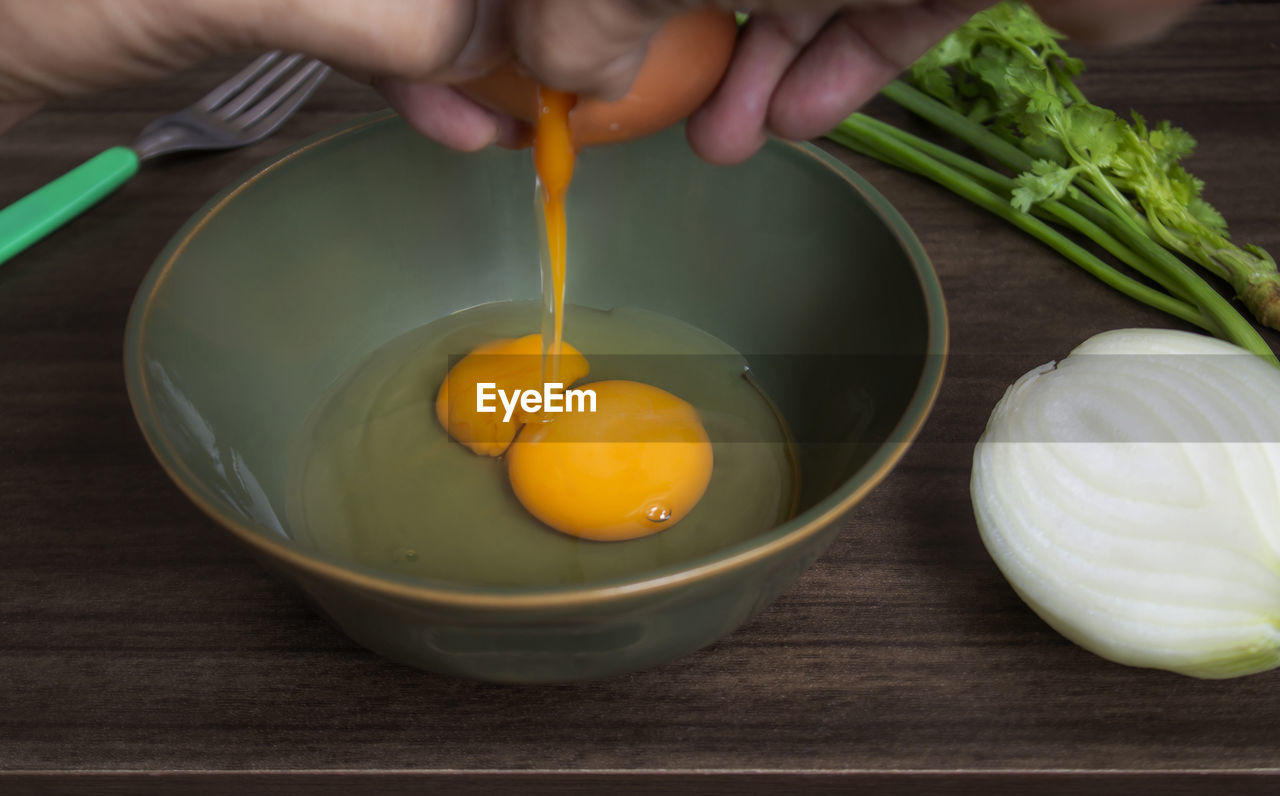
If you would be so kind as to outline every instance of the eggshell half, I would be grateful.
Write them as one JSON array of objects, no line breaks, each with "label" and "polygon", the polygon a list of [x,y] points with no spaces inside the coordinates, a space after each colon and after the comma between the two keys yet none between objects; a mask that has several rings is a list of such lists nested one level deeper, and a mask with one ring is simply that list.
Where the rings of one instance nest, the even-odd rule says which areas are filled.
[{"label": "eggshell half", "polygon": [[[622,99],[608,102],[584,96],[575,107],[570,122],[575,146],[580,147],[623,141],[654,133],[687,117],[703,103],[715,89],[728,66],[738,31],[733,14],[715,9],[702,9],[673,18],[654,35],[634,84]],[[507,63],[481,78],[458,87],[465,93],[489,107],[533,123],[538,112],[536,83],[513,63]]]}]

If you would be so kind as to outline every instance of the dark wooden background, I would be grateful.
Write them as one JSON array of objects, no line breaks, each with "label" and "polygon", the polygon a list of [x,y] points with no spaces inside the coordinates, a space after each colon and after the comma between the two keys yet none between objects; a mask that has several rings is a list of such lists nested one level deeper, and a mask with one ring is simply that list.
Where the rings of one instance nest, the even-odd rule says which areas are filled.
[{"label": "dark wooden background", "polygon": [[[275,138],[242,151],[151,164],[119,193],[0,270],[0,792],[272,792],[305,784],[327,794],[365,788],[473,793],[496,787],[547,793],[672,789],[684,792],[836,791],[856,784],[885,793],[1280,792],[1280,672],[1216,683],[1113,665],[1067,643],[1023,607],[978,542],[967,493],[971,449],[995,400],[1018,375],[1104,329],[1175,324],[1111,292],[1036,244],[929,185],[852,156],[845,156],[900,208],[930,251],[949,301],[955,355],[941,397],[920,441],[893,475],[856,509],[836,544],[783,598],[749,625],[705,650],[663,667],[602,682],[548,687],[502,687],[424,674],[366,653],[329,627],[183,498],[152,460],[131,417],[121,374],[121,333],[135,287],[169,236],[213,193],[286,144],[382,106],[373,93],[336,77]],[[1239,237],[1279,252],[1280,6],[1259,4],[1206,8],[1165,41],[1125,52],[1090,53],[1086,91],[1100,104],[1179,121],[1201,141],[1192,165]],[[0,206],[110,145],[127,142],[150,118],[191,101],[226,75],[232,64],[220,61],[159,85],[57,104],[0,139]]]}]

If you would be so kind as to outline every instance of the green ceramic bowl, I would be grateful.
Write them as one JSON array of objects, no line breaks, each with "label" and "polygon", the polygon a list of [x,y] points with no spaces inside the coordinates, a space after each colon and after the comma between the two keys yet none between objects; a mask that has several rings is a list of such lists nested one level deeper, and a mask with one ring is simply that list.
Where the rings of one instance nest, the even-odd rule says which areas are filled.
[{"label": "green ceramic bowl", "polygon": [[841,519],[897,462],[925,419],[938,390],[946,344],[945,311],[936,278],[917,240],[889,203],[844,165],[812,146],[772,142],[746,165],[727,169],[703,164],[690,153],[679,131],[584,153],[570,200],[572,270],[568,301],[594,307],[635,306],[690,322],[765,363],[752,370],[795,433],[803,487],[795,519],[748,541],[622,581],[542,588],[507,588],[411,579],[329,557],[301,542],[284,511],[288,442],[334,380],[381,345],[435,318],[480,303],[537,298],[532,166],[527,152],[453,153],[425,141],[394,116],[380,114],[292,148],[212,200],[175,236],[142,283],[126,329],[126,377],[138,423],[161,465],[194,503],[302,589],[316,607],[354,640],[384,655],[433,671],[507,682],[565,681],[609,675],[669,661],[730,632],[773,600],[818,557],[841,529]]}]

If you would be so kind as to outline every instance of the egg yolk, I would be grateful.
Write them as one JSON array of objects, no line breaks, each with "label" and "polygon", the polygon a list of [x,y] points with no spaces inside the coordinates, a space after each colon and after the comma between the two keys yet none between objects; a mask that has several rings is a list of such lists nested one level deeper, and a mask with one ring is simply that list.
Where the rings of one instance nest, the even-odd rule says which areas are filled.
[{"label": "egg yolk", "polygon": [[[507,449],[522,424],[530,419],[518,411],[504,423],[505,412],[499,402],[489,402],[498,411],[481,413],[477,401],[477,385],[488,382],[510,395],[516,391],[539,390],[543,386],[541,334],[532,334],[520,338],[494,340],[473,350],[451,368],[438,391],[436,401],[436,416],[450,436],[480,455],[499,456]],[[563,342],[559,362],[559,372],[565,386],[585,377],[590,369],[584,356],[569,344]]]},{"label": "egg yolk", "polygon": [[518,500],[535,517],[555,529],[587,540],[618,541],[641,537],[667,529],[684,518],[703,496],[710,480],[713,464],[712,445],[695,409],[676,395],[643,383],[615,379],[582,386],[596,391],[597,410],[560,415],[550,422],[527,425],[507,452],[509,481]]}]

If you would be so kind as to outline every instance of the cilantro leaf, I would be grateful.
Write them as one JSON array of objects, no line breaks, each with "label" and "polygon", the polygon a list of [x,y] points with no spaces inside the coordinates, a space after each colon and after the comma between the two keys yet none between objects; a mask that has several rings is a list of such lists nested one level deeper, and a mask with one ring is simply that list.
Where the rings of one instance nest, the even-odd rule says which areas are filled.
[{"label": "cilantro leaf", "polygon": [[1173,126],[1169,121],[1162,121],[1147,135],[1147,139],[1158,161],[1166,167],[1191,154],[1196,146],[1196,141],[1191,135],[1181,128]]},{"label": "cilantro leaf", "polygon": [[1194,218],[1206,226],[1222,234],[1226,234],[1227,228],[1226,220],[1219,211],[1206,201],[1196,196],[1187,205],[1189,211]]},{"label": "cilantro leaf", "polygon": [[1093,166],[1104,168],[1111,163],[1124,138],[1125,126],[1113,111],[1090,104],[1076,104],[1064,109],[1056,126],[1060,131],[1065,145],[1072,151],[1091,162]]},{"label": "cilantro leaf", "polygon": [[1037,203],[1047,200],[1060,198],[1068,191],[1080,167],[1065,167],[1048,160],[1038,160],[1034,163],[1031,171],[1022,173],[1015,179],[1011,202],[1015,208],[1027,212]]}]

